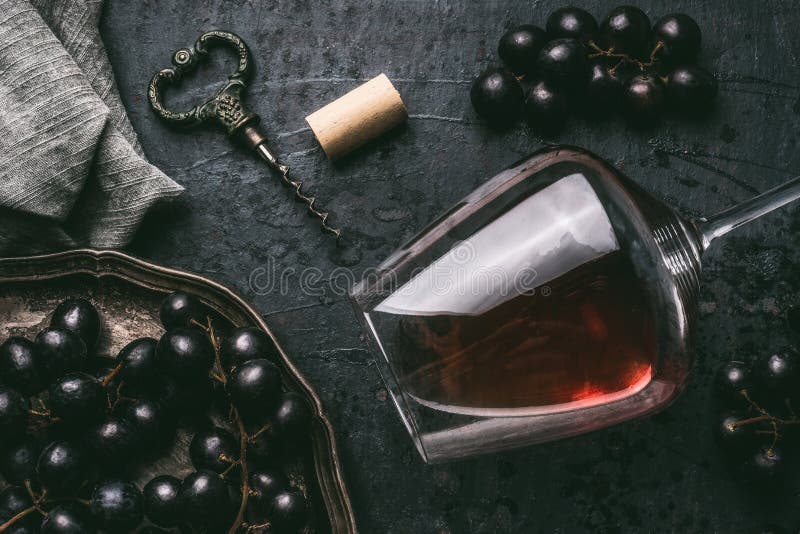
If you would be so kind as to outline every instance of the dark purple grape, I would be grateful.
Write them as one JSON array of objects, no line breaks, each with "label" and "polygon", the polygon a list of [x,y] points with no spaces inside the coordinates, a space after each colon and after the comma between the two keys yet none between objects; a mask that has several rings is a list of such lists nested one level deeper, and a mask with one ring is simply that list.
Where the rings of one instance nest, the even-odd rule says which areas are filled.
[{"label": "dark purple grape", "polygon": [[606,116],[618,109],[622,98],[623,88],[623,81],[619,73],[611,67],[605,58],[595,58],[589,61],[589,77],[585,91],[584,104],[581,109],[588,115],[596,117],[601,116]]},{"label": "dark purple grape", "polygon": [[48,328],[42,331],[35,339],[34,346],[38,365],[49,379],[54,379],[69,372],[83,370],[88,364],[87,348],[85,343],[77,334],[68,330]]},{"label": "dark purple grape", "polygon": [[9,486],[0,493],[0,524],[4,523],[21,512],[32,506],[33,502],[27,489],[21,486]]},{"label": "dark purple grape", "polygon": [[197,432],[190,443],[189,452],[193,466],[198,470],[208,470],[220,473],[231,467],[231,462],[239,459],[240,447],[238,440],[229,432],[221,428],[215,427]]},{"label": "dark purple grape", "polygon": [[670,72],[667,78],[666,90],[670,105],[677,111],[687,113],[695,113],[709,109],[710,104],[716,96],[718,91],[718,84],[713,74],[698,66],[691,65],[677,68]]},{"label": "dark purple grape", "polygon": [[207,376],[214,362],[214,350],[209,340],[203,332],[197,330],[184,328],[176,328],[165,333],[157,344],[157,360],[176,380],[183,383],[196,381]]},{"label": "dark purple grape", "polygon": [[178,496],[181,486],[181,481],[172,476],[164,475],[152,479],[145,487],[143,491],[145,516],[153,523],[159,526],[169,528],[174,527],[185,521],[178,505]]},{"label": "dark purple grape", "polygon": [[281,382],[280,371],[277,366],[266,360],[261,359],[249,361],[235,368],[226,386],[226,390],[233,404],[242,416],[252,422],[265,420],[274,406],[281,392]]},{"label": "dark purple grape", "polygon": [[742,392],[752,390],[752,372],[750,367],[747,363],[739,361],[731,361],[724,364],[718,369],[714,379],[714,390],[719,399],[731,406],[745,406],[748,404]]},{"label": "dark purple grape", "polygon": [[163,408],[155,401],[144,399],[124,400],[117,405],[115,413],[132,424],[138,440],[149,448],[167,443],[175,434],[176,422],[171,412]]},{"label": "dark purple grape", "polygon": [[800,385],[800,363],[797,352],[787,350],[783,352],[763,355],[755,362],[753,370],[757,389],[763,394],[782,399],[795,392]]},{"label": "dark purple grape", "polygon": [[95,487],[91,497],[90,511],[96,525],[101,529],[108,532],[132,532],[143,520],[143,501],[142,494],[136,486],[128,482],[117,480],[111,480],[102,483]]},{"label": "dark purple grape", "polygon": [[545,80],[555,85],[574,92],[583,89],[588,79],[589,72],[586,51],[582,44],[577,39],[556,39],[546,44],[540,51],[537,62],[538,74]]},{"label": "dark purple grape", "polygon": [[269,517],[271,524],[282,531],[291,532],[295,532],[306,523],[308,509],[306,500],[303,494],[294,490],[288,490],[277,493],[272,499],[269,509]]},{"label": "dark purple grape", "polygon": [[96,530],[91,524],[87,513],[73,504],[60,504],[52,508],[44,518],[41,525],[41,534],[95,534]]},{"label": "dark purple grape", "polygon": [[67,374],[53,382],[49,389],[49,406],[52,414],[71,424],[78,423],[82,424],[95,421],[105,412],[108,402],[105,390],[96,378],[83,372],[76,372]]},{"label": "dark purple grape", "polygon": [[85,451],[75,443],[66,441],[55,441],[46,446],[39,457],[37,465],[37,474],[39,482],[51,495],[70,494],[77,493],[81,487],[89,478],[89,459]]},{"label": "dark purple grape", "polygon": [[646,126],[658,121],[664,112],[665,96],[664,85],[657,76],[645,74],[641,74],[631,77],[625,84],[623,90],[623,98],[624,110],[630,121],[639,125]]},{"label": "dark purple grape", "polygon": [[553,11],[547,19],[546,28],[549,39],[568,38],[576,39],[584,43],[589,41],[595,39],[598,31],[598,26],[594,17],[587,11],[581,8],[573,6],[566,6]]},{"label": "dark purple grape", "polygon": [[504,69],[490,69],[482,73],[473,83],[470,95],[473,106],[478,114],[491,124],[497,126],[507,126],[520,119],[524,97],[522,87],[516,78],[508,71]]},{"label": "dark purple grape", "polygon": [[500,39],[498,50],[499,57],[510,70],[517,74],[530,74],[535,70],[537,58],[540,50],[548,40],[546,32],[542,29],[533,25],[523,25],[508,30]]},{"label": "dark purple grape", "polygon": [[21,337],[11,337],[0,346],[0,382],[16,389],[22,393],[29,396],[36,394],[43,389],[44,383],[40,376],[33,342]]},{"label": "dark purple grape", "polygon": [[29,402],[21,393],[4,385],[0,385],[0,435],[4,436],[12,436],[24,432],[26,428],[29,417]]},{"label": "dark purple grape", "polygon": [[198,298],[192,295],[182,292],[174,292],[165,298],[160,307],[160,319],[165,329],[169,330],[174,328],[183,327],[189,327],[194,320],[202,324],[206,323],[206,311]]},{"label": "dark purple grape", "polygon": [[756,436],[755,432],[756,426],[752,424],[744,425],[737,424],[748,418],[745,416],[735,412],[728,412],[720,415],[715,421],[713,429],[713,435],[716,443],[725,453],[733,456],[740,455],[745,451],[752,449]]},{"label": "dark purple grape", "polygon": [[105,471],[113,473],[125,472],[131,467],[131,463],[136,459],[139,446],[141,441],[133,424],[126,419],[112,416],[90,430],[86,439],[89,448],[93,454],[93,459],[102,466]]},{"label": "dark purple grape", "polygon": [[545,80],[534,83],[531,87],[525,102],[525,111],[526,119],[533,128],[547,132],[555,131],[561,128],[566,120],[568,113],[568,99],[562,91],[554,87]]},{"label": "dark purple grape", "polygon": [[784,454],[781,448],[768,444],[763,444],[755,447],[747,458],[743,467],[743,475],[752,483],[759,484],[772,489],[776,489],[784,479],[785,475],[785,462]]},{"label": "dark purple grape", "polygon": [[270,424],[274,433],[284,439],[292,438],[308,434],[312,414],[308,404],[302,396],[294,392],[285,392],[281,396],[270,420]]},{"label": "dark purple grape", "polygon": [[233,367],[254,359],[267,359],[274,362],[279,359],[279,353],[275,344],[266,332],[256,327],[244,327],[233,331],[222,343],[221,350],[222,363],[227,367]]},{"label": "dark purple grape", "polygon": [[101,330],[101,320],[98,312],[92,303],[84,299],[69,299],[58,305],[52,317],[50,324],[51,328],[66,330],[71,331],[78,335],[83,341],[88,349],[94,350],[98,342]]},{"label": "dark purple grape", "polygon": [[120,377],[128,383],[137,383],[151,380],[153,376],[157,373],[157,360],[156,353],[157,341],[152,338],[142,338],[133,341],[124,347],[120,352],[117,358],[118,364],[123,366],[120,372]]},{"label": "dark purple grape", "polygon": [[213,525],[227,524],[229,517],[234,506],[228,486],[218,474],[210,471],[199,471],[191,474],[184,479],[177,498],[178,505],[180,512],[187,522],[195,527],[199,526],[206,527]]},{"label": "dark purple grape", "polygon": [[644,12],[637,7],[627,5],[614,8],[602,23],[600,28],[601,42],[607,48],[613,47],[614,51],[625,53],[635,56],[642,57],[649,53],[648,46],[650,42],[650,33],[651,27],[650,20]]},{"label": "dark purple grape", "polygon": [[35,481],[37,478],[36,471],[37,463],[42,451],[42,445],[39,440],[31,436],[26,436],[17,442],[5,447],[0,448],[0,472],[7,482],[17,485],[23,485],[27,481]]},{"label": "dark purple grape", "polygon": [[672,64],[690,62],[695,59],[700,50],[701,44],[701,31],[697,23],[687,15],[680,12],[663,16],[653,25],[653,39],[656,43],[661,42],[664,47],[657,57],[662,58]]}]

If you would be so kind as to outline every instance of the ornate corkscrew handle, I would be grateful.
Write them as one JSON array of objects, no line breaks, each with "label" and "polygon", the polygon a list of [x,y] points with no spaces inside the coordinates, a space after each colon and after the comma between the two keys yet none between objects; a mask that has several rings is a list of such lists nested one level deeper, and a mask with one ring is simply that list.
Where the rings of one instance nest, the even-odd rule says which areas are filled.
[{"label": "ornate corkscrew handle", "polygon": [[[229,31],[213,30],[202,34],[192,48],[181,48],[173,54],[171,67],[160,70],[152,78],[148,87],[148,100],[153,111],[166,122],[180,126],[189,127],[208,122],[216,123],[224,127],[229,137],[256,151],[269,166],[280,174],[282,182],[293,190],[296,199],[306,204],[309,213],[320,220],[322,230],[341,238],[341,230],[328,225],[329,214],[316,206],[316,199],[302,192],[302,183],[288,177],[289,168],[278,161],[266,143],[266,136],[258,126],[261,117],[247,109],[242,100],[250,77],[252,60],[249,49],[240,37]],[[227,84],[207,101],[183,112],[173,111],[165,105],[162,94],[167,86],[180,83],[184,76],[194,71],[201,62],[207,60],[210,48],[216,45],[232,46],[238,56],[238,66],[236,72],[229,76]]]}]

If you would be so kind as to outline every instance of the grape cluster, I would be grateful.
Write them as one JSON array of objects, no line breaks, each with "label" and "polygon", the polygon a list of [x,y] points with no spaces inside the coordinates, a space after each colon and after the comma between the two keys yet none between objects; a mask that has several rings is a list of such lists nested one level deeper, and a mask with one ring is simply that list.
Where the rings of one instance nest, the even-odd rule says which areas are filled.
[{"label": "grape cluster", "polygon": [[800,419],[794,406],[800,406],[800,356],[792,348],[778,353],[766,353],[753,362],[731,361],[720,367],[715,377],[714,385],[716,418],[713,427],[713,436],[738,477],[765,488],[778,489],[786,477],[787,451],[800,437]]},{"label": "grape cluster", "polygon": [[498,54],[506,67],[488,69],[474,81],[471,90],[471,100],[476,111],[492,125],[506,127],[524,116],[535,129],[551,132],[561,127],[572,112],[591,117],[606,116],[619,110],[635,125],[646,126],[654,124],[668,109],[687,114],[696,114],[706,110],[717,94],[717,82],[712,74],[695,63],[701,42],[701,29],[690,16],[679,13],[664,15],[652,26],[647,14],[635,6],[620,6],[612,10],[599,25],[590,13],[580,8],[571,6],[558,9],[549,15],[545,30],[535,25],[523,25],[510,29],[499,40]]},{"label": "grape cluster", "polygon": [[[159,340],[144,337],[130,342],[114,359],[96,355],[103,320],[93,304],[83,299],[71,299],[57,306],[49,326],[33,340],[13,336],[0,345],[0,473],[8,485],[0,494],[0,534],[55,533],[132,532],[147,524],[141,532],[199,531],[208,533],[269,532],[296,532],[308,522],[308,504],[302,480],[289,481],[278,461],[289,457],[307,438],[312,411],[301,396],[283,389],[276,346],[265,332],[252,326],[238,329],[222,340],[200,299],[185,293],[173,293],[163,301],[159,315],[166,330]],[[197,429],[187,452],[195,471],[181,480],[169,475],[156,476],[140,490],[132,481],[137,470],[170,452],[178,427],[189,421]],[[232,430],[214,425],[206,415],[215,400],[221,400]]]}]

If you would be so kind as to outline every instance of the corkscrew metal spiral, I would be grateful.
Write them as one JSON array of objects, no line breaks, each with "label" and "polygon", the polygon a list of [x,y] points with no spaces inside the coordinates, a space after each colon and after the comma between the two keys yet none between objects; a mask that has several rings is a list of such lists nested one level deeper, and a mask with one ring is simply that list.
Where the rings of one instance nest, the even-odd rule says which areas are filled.
[{"label": "corkscrew metal spiral", "polygon": [[[193,48],[182,48],[174,53],[172,59],[173,67],[162,69],[153,76],[148,87],[148,100],[152,109],[161,119],[176,125],[188,127],[211,121],[224,127],[229,137],[256,152],[274,170],[279,173],[283,184],[292,190],[297,201],[306,204],[308,213],[320,220],[322,231],[335,235],[338,241],[343,231],[328,224],[329,214],[316,205],[316,197],[305,194],[302,189],[302,183],[289,177],[289,167],[281,163],[266,143],[266,135],[258,126],[261,117],[245,108],[243,101],[243,95],[250,77],[252,60],[249,49],[241,38],[231,32],[214,30],[201,34]],[[165,86],[180,82],[184,75],[196,69],[199,63],[207,59],[209,48],[214,45],[223,45],[231,47],[236,51],[238,58],[238,70],[228,78],[228,82],[209,100],[184,112],[175,112],[166,107],[161,94]]]}]

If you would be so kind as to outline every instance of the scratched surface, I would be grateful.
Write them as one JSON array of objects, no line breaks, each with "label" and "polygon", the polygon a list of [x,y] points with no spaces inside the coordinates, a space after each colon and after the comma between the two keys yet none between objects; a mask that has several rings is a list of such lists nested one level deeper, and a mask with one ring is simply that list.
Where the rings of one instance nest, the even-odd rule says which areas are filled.
[{"label": "scratched surface", "polygon": [[[800,213],[792,208],[739,231],[714,247],[705,258],[697,362],[686,393],[662,415],[565,441],[443,466],[427,467],[420,461],[388,399],[345,297],[338,288],[376,264],[427,223],[497,171],[548,141],[582,145],[605,157],[657,196],[692,216],[713,213],[800,173],[800,81],[800,12],[794,2],[674,0],[668,8],[694,15],[705,33],[701,63],[718,75],[721,92],[715,111],[701,121],[670,118],[653,131],[633,131],[618,119],[593,124],[576,118],[556,137],[544,139],[522,126],[501,134],[489,130],[474,114],[468,102],[469,79],[496,60],[495,44],[505,28],[513,23],[544,23],[547,13],[564,2],[386,0],[141,2],[109,1],[101,26],[122,94],[149,158],[188,189],[180,201],[149,220],[131,251],[158,262],[203,273],[235,287],[263,313],[294,360],[316,386],[336,425],[343,461],[361,530],[366,533],[623,532],[754,532],[771,523],[794,532],[800,525],[796,486],[770,497],[733,482],[709,437],[709,384],[713,368],[733,355],[749,358],[787,343],[783,311],[800,298]],[[259,65],[249,97],[253,108],[262,114],[272,143],[354,240],[354,247],[338,251],[257,161],[230,147],[216,131],[173,132],[156,121],[143,97],[153,71],[168,64],[171,52],[211,28],[233,29],[250,44]],[[394,81],[412,114],[408,126],[335,165],[328,163],[302,120],[307,114],[382,71]],[[206,71],[172,103],[186,105],[211,91],[216,74]],[[578,3],[600,16],[616,4],[607,0]],[[662,2],[638,2],[654,18],[667,11]]]}]

